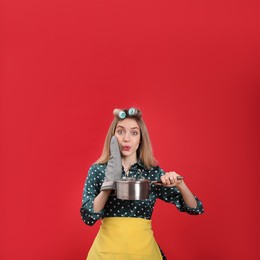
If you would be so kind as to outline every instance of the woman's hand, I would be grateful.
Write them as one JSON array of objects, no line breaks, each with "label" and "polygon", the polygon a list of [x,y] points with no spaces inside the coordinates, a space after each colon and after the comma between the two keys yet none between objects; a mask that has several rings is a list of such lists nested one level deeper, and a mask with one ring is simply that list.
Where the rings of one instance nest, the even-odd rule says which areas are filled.
[{"label": "woman's hand", "polygon": [[197,202],[194,196],[187,186],[183,180],[183,177],[173,171],[174,172],[167,172],[162,176],[161,177],[162,185],[167,187],[171,187],[176,186],[179,190],[185,202],[188,206],[192,208],[196,208],[197,206]]},{"label": "woman's hand", "polygon": [[162,177],[161,175],[161,180],[164,186],[170,187],[177,186],[177,187],[181,185],[183,181],[183,177],[176,173],[177,172],[171,171],[173,172],[166,172]]}]

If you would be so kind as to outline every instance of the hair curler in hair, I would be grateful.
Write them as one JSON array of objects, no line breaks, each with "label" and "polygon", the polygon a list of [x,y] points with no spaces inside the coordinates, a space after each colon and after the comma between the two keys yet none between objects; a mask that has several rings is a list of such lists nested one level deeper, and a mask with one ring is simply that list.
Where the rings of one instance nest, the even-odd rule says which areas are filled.
[{"label": "hair curler in hair", "polygon": [[140,110],[135,108],[131,108],[128,110],[128,114],[131,118],[132,117],[140,118],[142,114]]},{"label": "hair curler in hair", "polygon": [[124,119],[126,116],[126,112],[124,110],[118,109],[114,109],[113,112],[114,116],[119,117],[117,118]]},{"label": "hair curler in hair", "polygon": [[128,115],[131,116],[136,116],[138,112],[137,109],[133,108],[130,108],[128,111]]},{"label": "hair curler in hair", "polygon": [[126,112],[122,110],[121,110],[118,115],[120,119],[124,119],[126,116]]},{"label": "hair curler in hair", "polygon": [[140,118],[142,114],[140,110],[137,109],[132,107],[133,108],[130,108],[125,110],[119,109],[114,109],[113,112],[114,116],[120,119],[124,119],[128,117],[139,118]]},{"label": "hair curler in hair", "polygon": [[117,117],[119,113],[121,110],[122,109],[117,109],[117,108],[113,110],[113,115]]}]

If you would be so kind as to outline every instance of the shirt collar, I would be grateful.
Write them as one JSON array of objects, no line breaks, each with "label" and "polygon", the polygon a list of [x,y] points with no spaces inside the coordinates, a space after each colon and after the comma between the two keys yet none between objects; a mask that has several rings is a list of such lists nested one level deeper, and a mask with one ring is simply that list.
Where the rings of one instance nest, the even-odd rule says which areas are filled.
[{"label": "shirt collar", "polygon": [[139,161],[132,166],[134,167],[138,167],[143,169],[147,169],[146,168],[143,162],[141,161]]}]

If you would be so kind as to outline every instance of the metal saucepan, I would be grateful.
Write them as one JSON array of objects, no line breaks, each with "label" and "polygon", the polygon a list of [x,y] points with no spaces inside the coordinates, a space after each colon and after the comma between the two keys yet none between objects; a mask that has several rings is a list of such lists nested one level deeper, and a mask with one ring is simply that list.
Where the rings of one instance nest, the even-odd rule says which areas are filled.
[{"label": "metal saucepan", "polygon": [[[151,184],[162,184],[162,181],[153,181],[146,179],[140,179],[136,180],[135,178],[128,178],[126,179],[116,180],[116,195],[118,199],[127,200],[144,200],[149,198],[150,192],[150,188]],[[177,176],[177,179],[180,180],[184,178],[183,176]]]}]

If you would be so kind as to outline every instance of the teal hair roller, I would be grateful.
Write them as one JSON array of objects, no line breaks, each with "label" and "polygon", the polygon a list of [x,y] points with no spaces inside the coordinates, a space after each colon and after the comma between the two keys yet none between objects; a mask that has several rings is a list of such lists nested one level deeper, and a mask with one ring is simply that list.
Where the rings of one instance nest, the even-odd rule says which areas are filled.
[{"label": "teal hair roller", "polygon": [[118,113],[118,117],[121,119],[124,119],[126,116],[126,112],[122,110]]},{"label": "teal hair roller", "polygon": [[137,115],[137,110],[134,108],[130,108],[128,111],[129,116],[133,116]]}]

